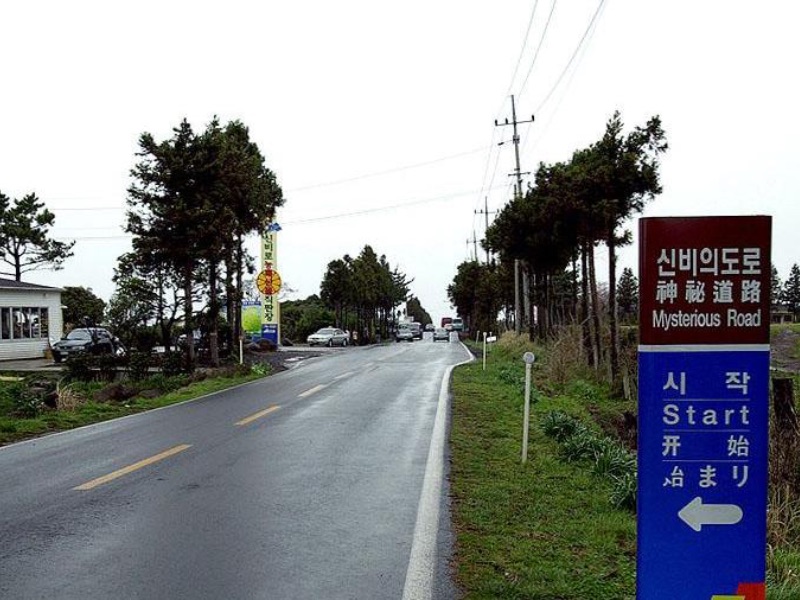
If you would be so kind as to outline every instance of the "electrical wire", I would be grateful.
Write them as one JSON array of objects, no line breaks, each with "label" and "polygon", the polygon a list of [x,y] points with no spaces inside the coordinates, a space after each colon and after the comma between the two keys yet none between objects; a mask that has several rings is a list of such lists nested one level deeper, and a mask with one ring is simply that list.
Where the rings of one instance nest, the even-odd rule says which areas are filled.
[{"label": "electrical wire", "polygon": [[[593,28],[590,21],[590,32],[585,44],[581,49],[577,62],[568,79],[556,104],[542,128],[540,128],[536,140],[531,148],[531,152],[538,146],[545,137],[551,126],[555,120],[555,116],[564,100],[578,70],[581,62],[587,51],[594,34],[597,29],[597,24]],[[526,137],[526,139],[521,150],[521,154],[525,153],[530,137]],[[602,8],[604,0],[601,0],[598,10]],[[598,19],[595,23],[599,23]]]},{"label": "electrical wire", "polygon": [[533,70],[542,47],[554,12],[557,4],[557,0],[553,0],[552,6],[540,38],[540,40],[525,78],[519,89],[517,96],[521,98],[524,93],[527,82]]},{"label": "electrical wire", "polygon": [[295,193],[323,187],[339,185],[365,179],[422,167],[474,154],[485,151],[491,147],[483,146],[471,150],[427,161],[384,170],[332,181],[318,183],[294,188],[287,190],[287,193]]},{"label": "electrical wire", "polygon": [[403,208],[461,197],[474,194],[475,190],[460,192],[428,198],[379,207],[372,208],[349,212],[297,220],[293,221],[281,222],[282,226],[288,226],[305,224],[368,214]]},{"label": "electrical wire", "polygon": [[599,14],[606,0],[600,0],[598,6],[593,15],[577,46],[571,56],[565,67],[548,93],[536,109],[535,111],[537,114],[548,101],[561,82],[564,76],[580,50]]},{"label": "electrical wire", "polygon": [[527,28],[520,51],[518,59],[510,82],[505,97],[509,96],[513,88],[514,81],[516,80],[516,76],[522,60],[534,19],[538,5],[539,0],[536,0],[533,7],[529,20]]}]

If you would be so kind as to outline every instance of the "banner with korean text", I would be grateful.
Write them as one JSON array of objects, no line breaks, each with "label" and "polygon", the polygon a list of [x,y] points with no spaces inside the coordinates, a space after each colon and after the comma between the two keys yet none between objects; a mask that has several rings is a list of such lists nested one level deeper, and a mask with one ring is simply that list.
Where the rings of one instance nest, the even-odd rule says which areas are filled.
[{"label": "banner with korean text", "polygon": [[766,501],[767,489],[771,217],[644,218],[640,220],[640,300],[637,600],[709,600],[716,599],[765,600]]},{"label": "banner with korean text", "polygon": [[266,232],[262,238],[261,251],[261,270],[255,280],[260,293],[262,307],[261,338],[272,342],[278,346],[280,342],[280,307],[278,294],[282,285],[281,278],[277,270],[277,234],[281,227],[276,223],[271,223],[268,227]]}]

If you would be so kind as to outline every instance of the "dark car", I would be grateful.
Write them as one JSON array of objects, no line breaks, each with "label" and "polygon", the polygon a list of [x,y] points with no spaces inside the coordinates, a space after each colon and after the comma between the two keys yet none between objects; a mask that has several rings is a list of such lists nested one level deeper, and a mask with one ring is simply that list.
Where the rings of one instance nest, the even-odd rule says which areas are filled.
[{"label": "dark car", "polygon": [[74,329],[51,347],[54,360],[58,363],[67,358],[84,353],[99,354],[124,354],[124,349],[118,338],[114,337],[106,328],[92,327]]}]

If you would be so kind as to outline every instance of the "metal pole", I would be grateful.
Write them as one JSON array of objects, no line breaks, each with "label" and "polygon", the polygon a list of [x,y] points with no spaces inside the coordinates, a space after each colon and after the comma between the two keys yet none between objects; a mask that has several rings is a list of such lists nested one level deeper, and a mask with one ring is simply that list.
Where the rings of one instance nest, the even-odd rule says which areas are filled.
[{"label": "metal pole", "polygon": [[521,460],[523,464],[527,462],[527,454],[529,434],[530,406],[531,376],[532,366],[535,360],[534,354],[530,352],[526,352],[523,356],[526,371],[525,378],[525,390],[524,411],[523,434]]},{"label": "metal pole", "polygon": [[515,297],[515,333],[520,336],[521,333],[521,325],[520,302],[520,268],[519,259],[514,259],[514,275]]},{"label": "metal pole", "polygon": [[483,332],[483,371],[487,370],[486,369],[486,364],[487,344],[486,339],[487,335],[486,332]]}]

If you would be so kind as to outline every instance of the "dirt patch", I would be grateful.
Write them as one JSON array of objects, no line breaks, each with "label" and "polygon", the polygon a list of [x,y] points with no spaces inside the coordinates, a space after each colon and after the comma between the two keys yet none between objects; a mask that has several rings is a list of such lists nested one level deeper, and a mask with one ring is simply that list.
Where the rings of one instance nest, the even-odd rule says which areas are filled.
[{"label": "dirt patch", "polygon": [[771,360],[772,366],[782,370],[800,372],[800,358],[797,357],[798,342],[800,342],[800,333],[796,333],[788,329],[782,329],[772,337],[770,344],[771,348]]},{"label": "dirt patch", "polygon": [[244,357],[246,364],[265,364],[271,367],[272,373],[276,373],[287,370],[309,358],[321,356],[324,352],[309,350],[301,352],[285,352],[277,351],[259,352],[247,351]]}]

